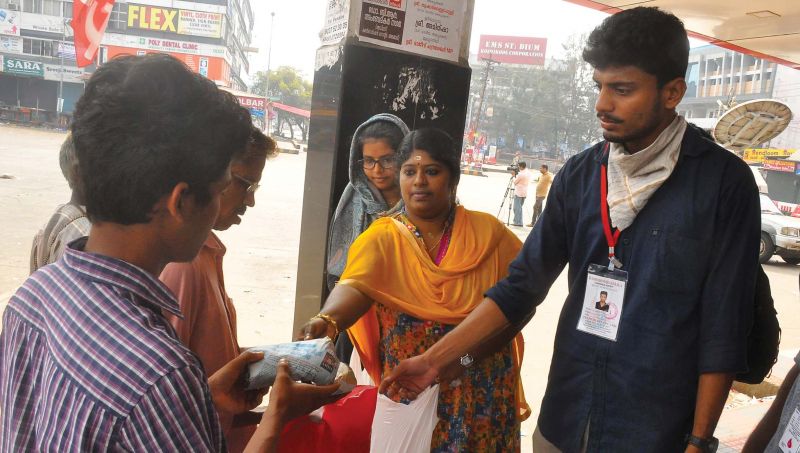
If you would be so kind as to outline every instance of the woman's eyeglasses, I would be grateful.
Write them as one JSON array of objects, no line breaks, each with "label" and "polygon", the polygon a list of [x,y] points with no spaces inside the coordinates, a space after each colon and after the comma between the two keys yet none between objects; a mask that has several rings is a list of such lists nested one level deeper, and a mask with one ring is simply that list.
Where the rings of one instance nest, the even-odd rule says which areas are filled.
[{"label": "woman's eyeglasses", "polygon": [[391,169],[395,167],[397,162],[394,156],[387,156],[376,160],[368,157],[358,160],[364,169],[373,169],[377,163],[381,168],[386,170]]}]

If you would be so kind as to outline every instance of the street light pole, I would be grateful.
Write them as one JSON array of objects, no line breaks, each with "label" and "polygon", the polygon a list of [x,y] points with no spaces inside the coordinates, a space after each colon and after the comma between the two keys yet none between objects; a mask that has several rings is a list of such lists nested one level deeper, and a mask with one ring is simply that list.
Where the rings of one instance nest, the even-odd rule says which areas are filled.
[{"label": "street light pole", "polygon": [[[270,95],[270,79],[271,57],[271,49],[274,26],[274,22],[275,12],[271,12],[271,17],[270,32],[268,48],[267,74],[266,87],[266,96],[269,101]],[[272,121],[268,111],[265,112],[266,118],[266,123],[267,135],[270,135],[270,126]]]},{"label": "street light pole", "polygon": [[67,23],[63,13],[63,7],[62,9],[62,38],[59,44],[60,66],[60,75],[58,96],[57,105],[57,112],[58,124],[60,127],[63,114],[63,103],[64,105],[63,96],[64,72],[64,55]]}]

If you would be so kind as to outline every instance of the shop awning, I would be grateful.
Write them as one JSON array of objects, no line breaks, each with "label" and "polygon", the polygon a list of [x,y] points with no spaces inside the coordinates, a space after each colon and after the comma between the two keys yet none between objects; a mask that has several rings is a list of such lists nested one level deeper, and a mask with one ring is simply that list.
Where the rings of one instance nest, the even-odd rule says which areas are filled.
[{"label": "shop awning", "polygon": [[711,44],[800,69],[800,1],[795,0],[604,0],[564,0],[611,14],[639,6],[653,6],[669,11],[681,19],[692,37],[707,41]]}]

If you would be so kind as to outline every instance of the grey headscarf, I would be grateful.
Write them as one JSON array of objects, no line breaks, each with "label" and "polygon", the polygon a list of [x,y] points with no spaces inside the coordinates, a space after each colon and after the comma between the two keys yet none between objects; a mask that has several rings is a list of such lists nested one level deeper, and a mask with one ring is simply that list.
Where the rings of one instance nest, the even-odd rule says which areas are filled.
[{"label": "grey headscarf", "polygon": [[403,204],[402,199],[393,207],[388,206],[380,192],[368,179],[361,166],[356,162],[363,158],[359,139],[364,130],[373,123],[382,121],[391,123],[397,126],[404,136],[410,131],[407,125],[399,118],[390,114],[376,114],[358,127],[355,132],[351,143],[349,173],[350,182],[344,190],[337,206],[331,226],[328,247],[327,282],[330,290],[343,272],[347,261],[347,253],[352,242],[376,219],[382,214],[399,210]]}]

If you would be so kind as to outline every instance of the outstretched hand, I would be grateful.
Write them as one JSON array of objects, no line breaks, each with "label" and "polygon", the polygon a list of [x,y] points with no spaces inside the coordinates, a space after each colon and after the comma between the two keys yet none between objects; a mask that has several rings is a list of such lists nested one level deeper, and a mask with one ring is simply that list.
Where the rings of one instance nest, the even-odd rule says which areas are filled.
[{"label": "outstretched hand", "polygon": [[329,327],[330,327],[322,318],[312,318],[303,326],[301,328],[295,335],[294,341],[302,341],[322,338],[326,336],[330,336]]},{"label": "outstretched hand", "polygon": [[383,379],[379,388],[379,392],[391,398],[399,397],[404,399],[413,400],[421,393],[439,380],[439,371],[428,363],[423,356],[416,356],[411,358],[401,361],[397,367],[393,369],[391,373]]}]

